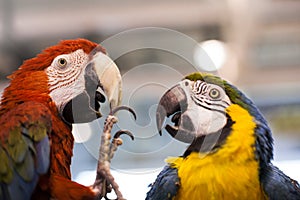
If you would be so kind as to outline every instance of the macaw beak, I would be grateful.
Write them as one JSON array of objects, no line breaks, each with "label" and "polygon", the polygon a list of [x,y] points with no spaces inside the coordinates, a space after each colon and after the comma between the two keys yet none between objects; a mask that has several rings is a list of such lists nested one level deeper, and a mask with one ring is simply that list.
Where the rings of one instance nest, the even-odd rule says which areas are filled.
[{"label": "macaw beak", "polygon": [[181,84],[177,84],[166,92],[161,98],[156,112],[156,120],[157,128],[161,136],[162,133],[162,128],[166,118],[172,116],[171,121],[175,124],[173,125],[166,124],[165,128],[170,135],[175,138],[183,142],[189,143],[193,140],[195,136],[194,131],[194,127],[190,120],[188,115],[184,114],[187,110],[188,104],[188,97],[186,89]]},{"label": "macaw beak", "polygon": [[97,75],[104,92],[107,97],[110,104],[111,110],[119,105],[120,105],[122,97],[122,78],[119,70],[117,66],[111,58],[101,52],[98,52],[93,58],[91,61],[93,64]]},{"label": "macaw beak", "polygon": [[107,99],[112,110],[121,103],[122,89],[122,80],[120,72],[116,64],[106,55],[100,51],[96,51],[90,55],[90,60],[87,64],[84,71],[84,79],[83,84],[78,85],[78,89],[84,88],[82,92],[67,103],[62,109],[62,114],[63,118],[66,122],[70,124],[77,123],[85,123],[90,122],[102,116],[100,109],[100,103],[104,103]]},{"label": "macaw beak", "polygon": [[177,85],[167,91],[161,98],[158,105],[156,113],[156,120],[157,128],[161,136],[162,134],[162,127],[166,117],[168,117],[178,112],[182,112],[181,105],[181,104],[185,105],[184,104],[186,101],[186,97],[184,92],[182,88],[178,85]]}]

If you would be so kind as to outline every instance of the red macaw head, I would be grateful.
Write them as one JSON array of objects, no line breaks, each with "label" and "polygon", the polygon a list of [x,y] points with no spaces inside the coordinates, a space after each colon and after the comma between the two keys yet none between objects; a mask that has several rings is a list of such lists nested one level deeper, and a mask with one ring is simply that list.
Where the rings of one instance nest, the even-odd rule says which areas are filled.
[{"label": "red macaw head", "polygon": [[97,44],[84,39],[77,39],[75,40],[65,40],[54,46],[48,48],[34,58],[25,61],[21,67],[9,77],[11,80],[11,84],[4,92],[1,104],[1,109],[3,110],[25,101],[34,101],[54,103],[58,112],[65,121],[69,123],[81,123],[91,121],[101,116],[99,109],[101,102],[109,101],[111,107],[117,106],[121,100],[121,89],[122,85],[120,72],[115,63],[107,56],[104,48]]}]

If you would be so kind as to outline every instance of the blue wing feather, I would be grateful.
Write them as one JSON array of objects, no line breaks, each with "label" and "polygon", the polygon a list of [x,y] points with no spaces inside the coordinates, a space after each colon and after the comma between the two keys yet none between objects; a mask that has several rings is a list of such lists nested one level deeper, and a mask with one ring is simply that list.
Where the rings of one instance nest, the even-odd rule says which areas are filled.
[{"label": "blue wing feather", "polygon": [[271,164],[267,165],[269,166],[265,166],[262,170],[261,175],[261,181],[262,187],[263,187],[266,194],[270,200],[279,200],[283,199],[296,200],[300,200],[300,187],[298,183],[297,182],[286,175],[280,170],[275,166]]},{"label": "blue wing feather", "polygon": [[177,193],[179,187],[180,181],[178,175],[177,169],[176,168],[172,168],[168,165],[164,167],[164,168],[160,173],[154,183],[150,185],[151,187],[150,191],[147,194],[146,200],[171,200]]},{"label": "blue wing feather", "polygon": [[49,139],[48,137],[44,137],[40,142],[36,143],[35,148],[37,153],[36,154],[36,164],[37,168],[36,169],[39,174],[45,174],[48,170],[50,164],[50,160],[48,155],[50,155],[50,150]]},{"label": "blue wing feather", "polygon": [[33,192],[38,182],[40,175],[48,172],[50,161],[50,143],[47,133],[49,133],[51,129],[51,114],[48,108],[39,103],[33,102],[27,102],[17,106],[0,117],[0,123],[1,127],[0,134],[0,154],[3,166],[0,166],[0,200],[21,199],[30,199]]}]

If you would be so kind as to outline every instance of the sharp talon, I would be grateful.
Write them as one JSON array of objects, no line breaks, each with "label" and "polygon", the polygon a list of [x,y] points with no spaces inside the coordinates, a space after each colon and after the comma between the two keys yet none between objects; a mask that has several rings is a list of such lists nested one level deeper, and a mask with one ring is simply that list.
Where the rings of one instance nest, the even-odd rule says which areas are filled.
[{"label": "sharp talon", "polygon": [[115,139],[119,138],[121,135],[125,134],[129,136],[132,140],[134,140],[134,136],[133,135],[130,131],[124,130],[119,130],[119,131],[115,133],[114,138]]},{"label": "sharp talon", "polygon": [[112,110],[111,109],[110,115],[113,115],[117,112],[121,110],[126,110],[130,112],[133,116],[136,121],[137,117],[136,114],[133,109],[127,106],[120,106],[118,107],[117,107]]}]

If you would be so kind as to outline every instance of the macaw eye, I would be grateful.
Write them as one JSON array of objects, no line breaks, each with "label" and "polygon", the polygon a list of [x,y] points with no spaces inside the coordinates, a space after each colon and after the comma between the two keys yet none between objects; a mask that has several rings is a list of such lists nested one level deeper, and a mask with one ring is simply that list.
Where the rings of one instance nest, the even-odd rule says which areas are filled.
[{"label": "macaw eye", "polygon": [[220,96],[220,91],[218,89],[214,88],[212,88],[209,93],[209,96],[213,99],[218,99]]},{"label": "macaw eye", "polygon": [[67,60],[64,58],[59,58],[58,61],[58,65],[61,67],[65,67],[67,64]]}]

